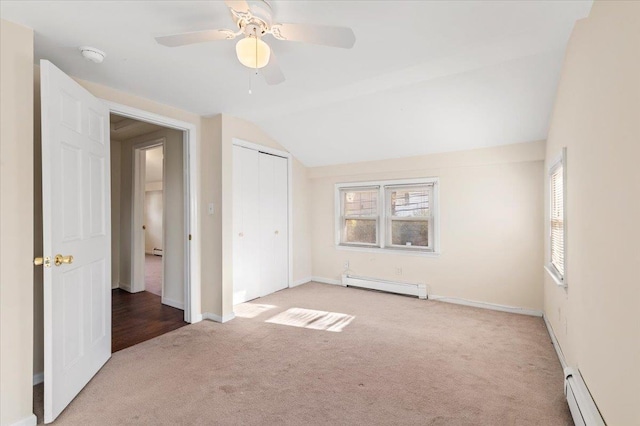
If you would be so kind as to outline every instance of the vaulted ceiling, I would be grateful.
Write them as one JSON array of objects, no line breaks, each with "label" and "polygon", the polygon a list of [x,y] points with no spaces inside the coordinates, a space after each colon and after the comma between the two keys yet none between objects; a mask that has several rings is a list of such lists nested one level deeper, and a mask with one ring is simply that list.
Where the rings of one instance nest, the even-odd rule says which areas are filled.
[{"label": "vaulted ceiling", "polygon": [[[271,1],[275,21],[350,26],[356,34],[356,45],[348,50],[264,38],[273,50],[287,79],[282,85],[270,86],[235,59],[235,41],[218,41],[171,49],[157,44],[154,36],[214,28],[233,28],[227,7],[220,1],[166,1],[144,2],[89,1],[50,2],[1,1],[0,16],[35,29],[35,59],[48,59],[69,74],[206,116],[224,112],[255,122],[308,166],[400,157],[545,139],[565,48],[575,21],[588,15],[592,1],[359,1]],[[108,55],[101,66],[85,61],[77,50],[83,44],[104,50]]]}]

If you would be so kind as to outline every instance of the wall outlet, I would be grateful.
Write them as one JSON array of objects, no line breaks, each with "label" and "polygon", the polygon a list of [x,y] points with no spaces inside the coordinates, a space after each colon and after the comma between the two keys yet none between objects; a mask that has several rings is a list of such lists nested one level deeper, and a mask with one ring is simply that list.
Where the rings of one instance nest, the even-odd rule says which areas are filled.
[{"label": "wall outlet", "polygon": [[349,269],[349,260],[346,260],[344,263],[344,268],[345,270]]},{"label": "wall outlet", "polygon": [[396,267],[395,270],[395,274],[398,275],[402,275],[402,268],[398,267]]}]

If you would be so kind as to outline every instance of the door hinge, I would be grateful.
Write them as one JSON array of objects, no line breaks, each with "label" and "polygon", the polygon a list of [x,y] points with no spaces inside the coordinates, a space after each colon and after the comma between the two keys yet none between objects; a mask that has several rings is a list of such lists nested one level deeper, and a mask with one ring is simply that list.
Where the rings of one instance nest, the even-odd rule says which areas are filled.
[{"label": "door hinge", "polygon": [[191,241],[192,240],[192,236],[190,233],[188,236],[188,240]]}]

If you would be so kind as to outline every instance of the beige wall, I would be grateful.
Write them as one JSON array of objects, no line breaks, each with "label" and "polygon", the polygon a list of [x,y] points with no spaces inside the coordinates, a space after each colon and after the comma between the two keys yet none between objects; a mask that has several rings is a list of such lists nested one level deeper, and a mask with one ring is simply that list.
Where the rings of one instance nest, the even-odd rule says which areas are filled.
[{"label": "beige wall", "polygon": [[[344,270],[345,261],[349,261],[350,274],[401,281],[426,283],[430,294],[492,303],[536,310],[542,310],[542,279],[543,230],[542,193],[544,141],[499,147],[390,160],[323,167],[309,169],[312,241],[313,276],[338,281]],[[440,241],[441,255],[437,257],[423,257],[391,253],[375,253],[337,249],[335,245],[335,183],[409,178],[439,177],[440,195]],[[401,276],[396,274],[397,267],[402,270]]]},{"label": "beige wall", "polygon": [[577,23],[568,45],[553,115],[546,153],[547,165],[567,146],[567,241],[566,268],[568,289],[558,287],[546,273],[544,283],[545,311],[569,365],[579,369],[607,424],[612,425],[640,425],[640,258],[639,242],[640,238],[640,132],[640,2],[595,2],[589,17]]},{"label": "beige wall", "polygon": [[222,201],[221,171],[222,163],[221,153],[222,121],[222,115],[202,119],[202,132],[207,135],[207,143],[203,144],[200,156],[202,165],[201,172],[202,183],[207,181],[208,185],[202,185],[202,204],[201,211],[207,210],[209,202],[214,204],[214,215],[203,214],[200,231],[201,235],[207,237],[201,238],[202,255],[201,270],[202,311],[222,315],[222,209],[221,205]]},{"label": "beige wall", "polygon": [[34,299],[33,290],[34,268],[32,262],[34,256],[33,203],[34,182],[33,175],[34,160],[33,141],[33,87],[32,78],[33,56],[33,30],[0,19],[0,132],[0,383],[0,425],[8,425],[33,418],[32,401],[33,347],[33,311]]}]

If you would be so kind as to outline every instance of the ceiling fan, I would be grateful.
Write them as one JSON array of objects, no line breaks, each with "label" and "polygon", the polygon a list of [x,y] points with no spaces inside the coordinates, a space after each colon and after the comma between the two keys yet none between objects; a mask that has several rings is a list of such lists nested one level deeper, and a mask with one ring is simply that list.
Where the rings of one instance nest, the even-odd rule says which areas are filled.
[{"label": "ceiling fan", "polygon": [[237,27],[237,31],[226,29],[217,29],[191,32],[155,37],[158,43],[165,46],[173,47],[218,40],[231,40],[240,36],[244,37],[236,43],[236,53],[239,61],[244,65],[253,69],[261,69],[266,82],[271,85],[282,83],[285,78],[269,45],[262,40],[263,36],[270,35],[280,40],[296,41],[342,48],[352,48],[355,42],[355,36],[351,28],[343,27],[316,25],[284,23],[273,23],[271,6],[264,0],[249,0],[251,7],[246,0],[224,0]]}]

